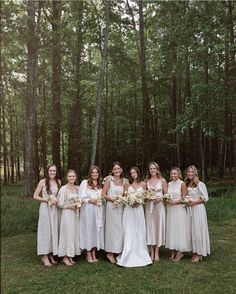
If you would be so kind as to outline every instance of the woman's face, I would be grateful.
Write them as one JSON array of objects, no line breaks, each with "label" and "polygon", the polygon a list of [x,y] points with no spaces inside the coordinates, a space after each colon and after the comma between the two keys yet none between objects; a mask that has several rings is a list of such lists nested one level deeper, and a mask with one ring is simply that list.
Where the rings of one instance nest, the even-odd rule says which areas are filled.
[{"label": "woman's face", "polygon": [[171,180],[174,181],[175,181],[179,179],[179,174],[177,170],[171,170],[170,175]]},{"label": "woman's face", "polygon": [[187,172],[187,176],[190,180],[194,179],[195,175],[195,174],[192,168],[189,168]]},{"label": "woman's face", "polygon": [[112,170],[112,172],[114,175],[115,176],[120,177],[121,173],[122,173],[122,169],[119,165],[115,165]]},{"label": "woman's face", "polygon": [[56,166],[51,166],[48,170],[48,174],[50,179],[54,179],[56,177],[56,173],[57,171]]},{"label": "woman's face", "polygon": [[150,175],[152,176],[156,176],[157,174],[157,169],[155,165],[153,164],[151,164],[149,168]]},{"label": "woman's face", "polygon": [[75,173],[73,172],[69,172],[67,176],[67,180],[69,184],[74,184],[77,178]]},{"label": "woman's face", "polygon": [[95,168],[94,168],[91,173],[91,176],[92,180],[98,180],[99,176],[99,173],[97,169]]},{"label": "woman's face", "polygon": [[136,170],[135,169],[131,169],[130,174],[130,175],[133,180],[137,180],[138,176],[138,174]]}]

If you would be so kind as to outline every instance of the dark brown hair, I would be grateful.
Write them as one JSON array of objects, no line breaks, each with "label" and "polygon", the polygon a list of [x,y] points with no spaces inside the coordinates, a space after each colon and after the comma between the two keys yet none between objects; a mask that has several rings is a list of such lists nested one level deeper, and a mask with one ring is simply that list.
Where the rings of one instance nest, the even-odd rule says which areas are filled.
[{"label": "dark brown hair", "polygon": [[157,177],[160,178],[162,177],[158,163],[154,162],[149,162],[147,168],[147,176],[146,174],[147,179],[150,179],[151,177],[150,171],[148,170],[150,170],[150,166],[153,165],[156,167],[157,171]]},{"label": "dark brown hair", "polygon": [[138,167],[136,166],[134,166],[130,168],[129,173],[129,182],[131,185],[134,181],[134,180],[131,175],[131,171],[132,169],[136,171],[138,176],[137,178],[137,182],[140,183],[142,181],[141,177],[141,173]]},{"label": "dark brown hair", "polygon": [[116,164],[117,165],[122,169],[122,171],[120,177],[123,178],[124,177],[123,170],[122,166],[120,162],[116,161],[115,163],[114,161],[111,167],[111,175],[113,176],[114,175],[112,171],[112,170]]},{"label": "dark brown hair", "polygon": [[55,164],[50,164],[49,166],[48,164],[46,176],[45,183],[46,190],[48,195],[51,195],[52,193],[52,192],[50,188],[50,184],[49,169],[54,166],[56,167],[56,174],[54,179],[56,182],[58,189],[58,191],[60,187],[59,178],[58,180],[58,175],[57,168]]},{"label": "dark brown hair", "polygon": [[101,172],[99,167],[95,165],[94,165],[90,167],[88,175],[88,186],[92,188],[93,189],[95,189],[95,187],[93,183],[92,177],[91,174],[92,176],[92,172],[95,168],[96,169],[99,175],[97,181],[97,188],[100,188],[98,189],[102,188],[101,176]]}]

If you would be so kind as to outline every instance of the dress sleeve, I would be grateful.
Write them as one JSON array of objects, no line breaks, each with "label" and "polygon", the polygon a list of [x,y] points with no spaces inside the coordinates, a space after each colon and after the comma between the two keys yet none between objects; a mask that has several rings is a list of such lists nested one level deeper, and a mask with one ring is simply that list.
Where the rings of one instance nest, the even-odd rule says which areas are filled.
[{"label": "dress sleeve", "polygon": [[205,202],[208,201],[209,197],[208,196],[208,192],[206,186],[203,182],[199,182],[198,187],[199,190],[201,194],[201,197]]},{"label": "dress sleeve", "polygon": [[59,208],[64,209],[67,207],[67,202],[66,191],[65,187],[61,187],[58,193],[58,200],[57,204]]},{"label": "dress sleeve", "polygon": [[89,200],[87,196],[87,182],[88,182],[87,180],[83,180],[80,185],[79,188],[79,198],[81,198],[84,203],[88,203]]}]

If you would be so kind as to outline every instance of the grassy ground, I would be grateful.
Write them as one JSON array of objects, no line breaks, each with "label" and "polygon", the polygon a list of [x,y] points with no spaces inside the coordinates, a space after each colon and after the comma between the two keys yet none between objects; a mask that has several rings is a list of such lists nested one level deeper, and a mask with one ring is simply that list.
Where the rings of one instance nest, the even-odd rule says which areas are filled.
[{"label": "grassy ground", "polygon": [[150,266],[139,268],[121,268],[110,264],[105,260],[103,251],[100,255],[98,264],[89,264],[85,262],[83,256],[78,258],[77,264],[72,268],[68,268],[60,263],[52,268],[44,268],[36,255],[36,228],[38,213],[38,203],[16,195],[21,195],[21,186],[7,186],[1,199],[1,207],[2,211],[1,218],[2,227],[1,262],[1,293],[56,293],[60,292],[67,293],[192,293],[236,293],[236,208],[236,189],[224,186],[222,195],[216,195],[223,187],[212,186],[209,192],[216,192],[207,204],[212,254],[202,262],[191,264],[189,254],[180,262],[176,264],[168,260],[169,250],[161,249],[161,261]]}]

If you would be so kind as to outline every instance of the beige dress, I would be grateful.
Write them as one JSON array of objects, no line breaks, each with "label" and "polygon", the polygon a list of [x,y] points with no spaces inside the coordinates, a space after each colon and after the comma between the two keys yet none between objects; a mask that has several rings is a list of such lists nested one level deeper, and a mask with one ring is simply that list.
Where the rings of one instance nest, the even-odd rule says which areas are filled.
[{"label": "beige dress", "polygon": [[[176,250],[182,252],[192,251],[191,239],[190,228],[190,217],[189,208],[187,208],[181,204],[177,204],[175,205],[167,205],[167,213],[166,236],[166,247],[172,250]],[[183,182],[179,178],[178,180],[169,182],[168,185],[168,192],[172,197],[173,201],[181,198],[181,186]]]},{"label": "beige dress", "polygon": [[[205,203],[198,204],[191,207],[191,231],[192,241],[193,253],[197,253],[198,255],[207,256],[207,254],[210,254],[210,242],[209,237],[207,217],[206,212],[205,205]],[[197,187],[188,187],[188,195],[189,195],[191,199],[195,201],[200,199],[201,198],[206,202],[208,199],[208,195],[206,187],[204,183],[200,182],[199,183]]]},{"label": "beige dress", "polygon": [[79,229],[79,210],[75,211],[65,208],[69,205],[71,205],[70,202],[73,198],[78,198],[78,193],[72,193],[68,191],[66,185],[65,185],[60,188],[58,195],[58,207],[62,209],[61,214],[60,229],[59,246],[59,250],[58,256],[64,256],[73,257],[81,254],[79,238],[80,234]]},{"label": "beige dress", "polygon": [[[147,245],[156,245],[159,247],[163,245],[165,245],[165,217],[166,219],[165,211],[165,207],[163,203],[164,202],[155,203],[152,201],[147,201],[145,207],[146,229],[146,233]],[[156,193],[154,194],[158,197],[161,197],[163,195],[162,188],[162,184],[161,180],[159,180],[155,187],[151,186],[149,182],[147,182],[147,188],[150,189],[155,189]]]},{"label": "beige dress", "polygon": [[[58,255],[58,210],[56,206],[54,205],[50,206],[46,203],[45,202],[41,202],[40,204],[39,213],[38,228],[37,235],[37,254],[40,255],[45,255],[51,253],[54,255]],[[45,183],[42,190],[42,197],[43,199],[47,199],[50,197],[47,193]],[[54,195],[56,195],[58,191],[58,187],[56,185],[51,187],[51,190]]]},{"label": "beige dress", "polygon": [[[111,201],[107,201],[106,204],[105,225],[105,251],[108,252],[116,253],[118,254],[122,252],[123,244],[123,229],[122,225],[123,211],[123,204],[119,207],[115,207]],[[124,191],[124,187],[122,186],[115,185],[113,181],[113,178],[111,176],[110,181],[110,186],[108,191],[108,195],[111,196],[122,195]],[[122,181],[125,183],[125,180]]]}]

